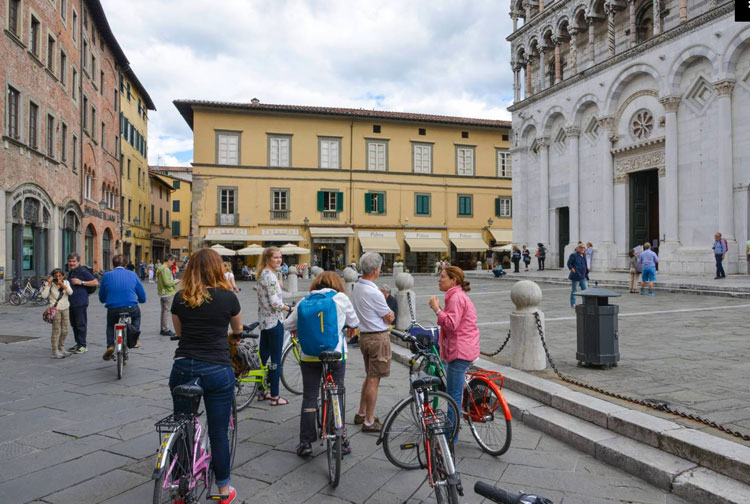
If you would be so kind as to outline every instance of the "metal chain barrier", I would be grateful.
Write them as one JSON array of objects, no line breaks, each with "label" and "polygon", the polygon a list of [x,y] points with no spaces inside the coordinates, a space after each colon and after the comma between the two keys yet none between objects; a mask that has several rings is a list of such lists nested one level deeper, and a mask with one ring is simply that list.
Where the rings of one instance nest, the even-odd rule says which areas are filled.
[{"label": "metal chain barrier", "polygon": [[411,299],[411,292],[412,291],[408,290],[406,291],[407,297],[407,303],[409,307],[411,322],[413,324],[417,321],[415,316],[414,309]]},{"label": "metal chain barrier", "polygon": [[[734,430],[710,420],[694,414],[681,411],[674,408],[665,403],[657,402],[635,398],[621,394],[608,391],[600,387],[594,386],[573,378],[563,375],[557,368],[550,355],[544,335],[541,323],[541,319],[538,311],[534,313],[537,327],[548,362],[556,375],[563,381],[595,392],[657,410],[662,411],[709,426],[731,435],[742,439],[746,441],[750,441],[750,435]],[[505,342],[498,352],[505,346]]]},{"label": "metal chain barrier", "polygon": [[505,347],[509,341],[511,336],[511,331],[509,328],[507,336],[505,340],[499,347],[497,350],[491,353],[487,353],[483,352],[480,349],[480,354],[484,356],[491,357],[493,357],[499,354]]}]

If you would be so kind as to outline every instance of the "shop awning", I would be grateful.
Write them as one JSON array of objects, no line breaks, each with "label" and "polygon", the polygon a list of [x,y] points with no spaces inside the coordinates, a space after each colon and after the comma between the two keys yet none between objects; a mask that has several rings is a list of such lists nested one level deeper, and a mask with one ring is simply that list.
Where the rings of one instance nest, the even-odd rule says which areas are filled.
[{"label": "shop awning", "polygon": [[361,235],[359,239],[364,252],[393,253],[400,253],[400,247],[395,237],[362,237]]},{"label": "shop awning", "polygon": [[451,238],[451,242],[455,245],[458,252],[475,252],[486,251],[488,248],[487,244],[480,238]]},{"label": "shop awning", "polygon": [[512,243],[512,229],[494,229],[490,228],[489,230],[495,241],[499,244],[505,244]]},{"label": "shop awning", "polygon": [[410,252],[448,252],[448,245],[440,239],[434,238],[404,238],[409,247]]},{"label": "shop awning", "polygon": [[310,232],[312,237],[317,238],[329,238],[350,237],[355,235],[353,228],[349,227],[310,227]]}]

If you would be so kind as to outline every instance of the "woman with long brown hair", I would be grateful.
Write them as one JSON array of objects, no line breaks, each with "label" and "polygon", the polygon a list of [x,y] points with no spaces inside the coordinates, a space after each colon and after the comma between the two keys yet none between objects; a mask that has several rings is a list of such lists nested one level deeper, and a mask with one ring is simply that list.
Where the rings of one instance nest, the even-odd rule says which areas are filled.
[{"label": "woman with long brown hair", "polygon": [[270,357],[272,363],[269,367],[270,395],[258,394],[258,400],[270,399],[270,406],[286,405],[289,401],[279,395],[280,365],[284,340],[284,311],[290,311],[290,309],[283,301],[281,285],[275,272],[282,262],[282,256],[280,248],[274,246],[265,248],[259,259],[258,268],[259,272],[257,284],[258,308],[258,318],[261,330],[259,347],[261,362],[265,364]]},{"label": "woman with long brown hair", "polygon": [[[346,365],[347,349],[344,327],[348,326],[349,337],[353,334],[355,328],[359,326],[359,321],[352,304],[345,292],[345,287],[340,275],[327,270],[314,278],[310,286],[311,296],[316,296],[319,300],[327,295],[335,306],[336,315],[337,345],[329,350],[341,352],[342,361],[331,363],[331,370],[335,381],[343,391]],[[312,455],[312,444],[317,438],[315,423],[315,412],[318,399],[322,368],[318,355],[308,355],[302,351],[300,364],[303,381],[303,398],[301,409],[299,443],[296,450],[298,455],[304,457]],[[317,317],[313,321],[305,320],[305,303],[311,302],[314,298],[306,297],[285,321],[286,329],[297,334],[301,342],[319,328]],[[352,452],[345,432],[342,451],[345,455]],[[344,423],[345,405],[345,397],[341,394],[341,407],[342,423]],[[299,313],[303,313],[302,318],[298,318]]]},{"label": "woman with long brown hair", "polygon": [[[465,280],[464,273],[459,267],[450,266],[443,269],[438,280],[439,289],[445,293],[445,308],[441,307],[437,296],[432,296],[429,301],[429,306],[435,312],[440,330],[439,342],[441,359],[446,363],[446,391],[455,401],[459,409],[462,402],[463,391],[465,380],[465,374],[468,368],[480,354],[479,333],[476,309],[466,293],[470,291],[470,283]],[[448,418],[452,421],[461,421],[456,419]],[[452,416],[452,409],[447,414]]]},{"label": "woman with long brown hair", "polygon": [[[231,325],[232,333],[242,333],[241,306],[224,275],[222,260],[218,253],[210,249],[201,249],[192,256],[183,275],[183,289],[175,294],[171,309],[175,331],[179,339],[169,383],[171,390],[198,377],[202,388],[212,453],[212,462],[219,494],[230,496],[224,500],[220,500],[219,504],[229,504],[235,501],[237,491],[230,486],[230,452],[228,436],[228,428],[234,392],[235,378],[231,363],[227,338],[227,328]],[[175,411],[183,409],[184,405],[175,400]]]}]

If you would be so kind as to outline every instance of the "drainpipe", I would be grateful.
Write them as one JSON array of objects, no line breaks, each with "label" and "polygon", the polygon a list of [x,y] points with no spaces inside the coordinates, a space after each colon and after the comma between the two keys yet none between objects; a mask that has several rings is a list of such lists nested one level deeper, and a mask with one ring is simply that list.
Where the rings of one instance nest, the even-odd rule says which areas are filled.
[{"label": "drainpipe", "polygon": [[[353,128],[354,120],[352,120],[350,124],[350,157],[349,180],[349,206],[348,210],[349,214],[348,223],[353,226],[352,219],[352,213],[353,191]],[[354,254],[354,241],[356,238],[356,234],[352,241],[352,249],[348,252],[353,254],[353,257],[357,257]]]}]

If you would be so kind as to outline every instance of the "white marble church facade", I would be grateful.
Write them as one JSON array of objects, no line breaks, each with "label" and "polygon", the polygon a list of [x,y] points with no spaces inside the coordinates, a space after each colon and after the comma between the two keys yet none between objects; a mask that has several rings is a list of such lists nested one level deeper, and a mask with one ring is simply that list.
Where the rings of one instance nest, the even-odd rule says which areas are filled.
[{"label": "white marble church facade", "polygon": [[728,273],[746,272],[745,244],[748,239],[750,163],[750,24],[734,22],[734,2],[719,0],[553,0],[511,0],[514,31],[510,36],[515,98],[511,109],[513,129],[513,241],[534,246],[543,241],[550,252],[547,262],[550,266],[567,257],[578,241],[595,243],[594,269],[626,268],[628,249],[647,240],[657,246],[661,260],[660,271],[694,273],[714,272],[713,235],[719,230],[728,241],[729,251],[725,267]]}]

